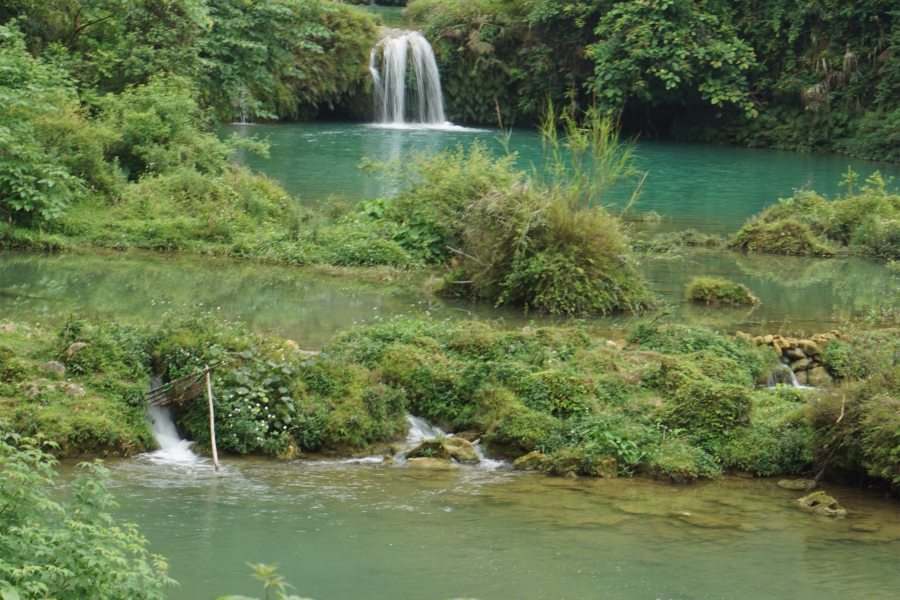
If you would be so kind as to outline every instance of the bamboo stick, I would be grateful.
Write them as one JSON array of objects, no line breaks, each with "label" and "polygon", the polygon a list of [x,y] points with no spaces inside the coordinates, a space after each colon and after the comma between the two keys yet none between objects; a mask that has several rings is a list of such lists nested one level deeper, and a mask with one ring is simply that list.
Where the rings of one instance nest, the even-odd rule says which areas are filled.
[{"label": "bamboo stick", "polygon": [[209,368],[207,365],[206,378],[209,407],[211,441],[211,443],[215,468],[218,473],[220,470],[217,454],[217,450],[215,432],[213,398],[211,388],[211,381],[209,372]]}]

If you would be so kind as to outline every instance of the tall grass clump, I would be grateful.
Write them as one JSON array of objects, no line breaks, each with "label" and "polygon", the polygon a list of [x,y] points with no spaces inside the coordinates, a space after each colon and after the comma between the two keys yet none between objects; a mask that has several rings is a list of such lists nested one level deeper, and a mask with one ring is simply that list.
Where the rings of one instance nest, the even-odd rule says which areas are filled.
[{"label": "tall grass clump", "polygon": [[[447,248],[454,254],[453,268],[438,290],[444,294],[492,301],[496,304],[529,308],[552,314],[606,313],[618,310],[641,311],[655,302],[627,256],[628,246],[617,217],[608,211],[605,204],[613,189],[638,175],[633,144],[621,141],[613,123],[590,110],[580,124],[571,113],[554,111],[551,105],[540,131],[545,149],[543,163],[530,174],[496,178],[501,184],[473,199],[463,210],[455,236],[460,246]],[[639,194],[640,181],[632,192],[629,206]]]}]

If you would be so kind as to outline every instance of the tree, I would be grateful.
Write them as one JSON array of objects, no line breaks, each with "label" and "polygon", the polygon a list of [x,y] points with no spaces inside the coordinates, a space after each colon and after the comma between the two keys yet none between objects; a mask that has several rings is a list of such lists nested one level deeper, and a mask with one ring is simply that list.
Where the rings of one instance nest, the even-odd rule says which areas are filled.
[{"label": "tree", "polygon": [[84,471],[71,485],[74,490],[74,501],[62,504],[52,498],[55,484],[55,459],[40,448],[36,440],[0,432],[0,596],[4,600],[50,598],[121,600],[164,600],[164,588],[177,584],[166,575],[167,565],[162,557],[147,554],[146,541],[134,524],[117,524],[108,511],[115,504],[107,489],[108,471],[98,463],[80,465]]}]

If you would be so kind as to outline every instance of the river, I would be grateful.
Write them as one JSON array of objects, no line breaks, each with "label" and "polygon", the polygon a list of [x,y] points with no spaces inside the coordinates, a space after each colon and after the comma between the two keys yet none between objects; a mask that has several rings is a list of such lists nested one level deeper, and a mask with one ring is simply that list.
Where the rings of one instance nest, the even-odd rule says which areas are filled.
[{"label": "river", "polygon": [[[569,480],[472,466],[441,474],[359,463],[223,457],[224,474],[216,476],[205,459],[185,464],[162,464],[144,458],[110,462],[119,518],[139,523],[154,552],[166,556],[181,587],[169,591],[173,600],[207,598],[233,593],[260,596],[246,563],[275,562],[300,595],[325,600],[357,598],[427,600],[467,596],[487,600],[608,598],[697,599],[701,598],[810,600],[894,598],[900,586],[900,514],[896,502],[867,491],[833,485],[826,487],[850,511],[847,520],[829,520],[806,512],[794,504],[799,494],[778,488],[774,480],[731,478],[676,487],[639,478]],[[435,298],[421,290],[428,273],[368,272],[283,267],[197,257],[136,252],[41,255],[6,252],[0,256],[0,311],[4,318],[54,322],[73,310],[111,320],[159,321],[168,311],[208,312],[244,321],[255,331],[278,331],[312,350],[353,323],[411,313],[426,318],[502,318],[510,327],[548,319],[478,304]],[[854,258],[823,260],[689,249],[680,261],[646,259],[640,267],[653,288],[676,308],[671,320],[753,332],[815,332],[863,323],[872,312],[896,299],[898,280],[881,262]],[[688,227],[727,234],[765,206],[805,185],[833,197],[847,164],[864,175],[879,167],[888,175],[900,175],[900,168],[830,156],[644,141],[637,148],[650,175],[638,211],[655,211],[666,218],[660,229]],[[394,183],[361,177],[355,167],[363,155],[387,159],[415,149],[436,149],[481,137],[496,148],[493,131],[395,131],[366,126],[324,122],[298,125],[246,126],[238,130],[268,136],[273,145],[271,159],[243,158],[311,203],[334,194],[348,202],[389,193]],[[748,285],[763,302],[754,309],[715,309],[683,302],[684,283],[699,274],[723,276]],[[539,141],[531,132],[515,131],[512,138],[524,166],[541,159]],[[633,316],[588,319],[593,330],[617,336],[632,323]],[[75,467],[67,461],[61,469],[68,478]]]},{"label": "river", "polygon": [[812,514],[794,504],[801,493],[780,489],[774,480],[725,477],[717,481],[675,486],[638,478],[568,480],[518,472],[465,466],[454,472],[431,472],[333,461],[287,462],[251,457],[240,459],[224,458],[222,475],[215,474],[209,461],[163,466],[143,458],[109,463],[120,507],[115,516],[139,523],[152,551],[165,555],[181,587],[169,591],[172,600],[194,600],[234,593],[260,597],[246,563],[275,563],[300,596],[324,600],[434,600],[463,597],[486,600],[553,599],[771,599],[796,600],[894,599],[900,586],[900,515],[896,503],[850,487],[826,486],[850,512],[848,519],[832,520]]}]

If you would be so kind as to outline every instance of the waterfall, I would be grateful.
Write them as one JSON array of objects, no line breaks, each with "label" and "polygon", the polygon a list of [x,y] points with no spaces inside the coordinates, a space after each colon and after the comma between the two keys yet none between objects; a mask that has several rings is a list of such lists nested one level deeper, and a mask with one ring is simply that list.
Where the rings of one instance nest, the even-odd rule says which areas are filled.
[{"label": "waterfall", "polygon": [[176,429],[170,407],[151,407],[147,408],[150,422],[151,430],[159,446],[159,449],[146,455],[150,460],[157,462],[189,464],[195,464],[199,459],[191,450],[193,442],[182,439]]},{"label": "waterfall", "polygon": [[[376,119],[379,124],[397,126],[412,125],[431,126],[443,126],[447,124],[444,109],[438,69],[434,53],[427,39],[418,32],[393,29],[372,49],[370,56],[370,70],[374,83]],[[408,69],[411,64],[415,87],[407,89]]]},{"label": "waterfall", "polygon": [[777,366],[769,376],[768,378],[766,387],[769,389],[773,389],[780,385],[790,385],[791,387],[805,389],[813,389],[809,386],[800,385],[796,376],[789,366],[783,364]]},{"label": "waterfall", "polygon": [[[159,450],[143,455],[155,462],[187,464],[193,464],[198,462],[198,457],[190,449],[194,442],[181,439],[176,428],[170,407],[161,407],[149,406],[147,416],[153,436],[159,446]],[[150,382],[150,389],[157,389],[163,385],[163,380],[157,376],[152,376]]]}]

